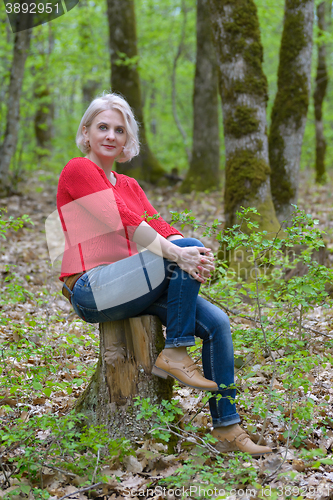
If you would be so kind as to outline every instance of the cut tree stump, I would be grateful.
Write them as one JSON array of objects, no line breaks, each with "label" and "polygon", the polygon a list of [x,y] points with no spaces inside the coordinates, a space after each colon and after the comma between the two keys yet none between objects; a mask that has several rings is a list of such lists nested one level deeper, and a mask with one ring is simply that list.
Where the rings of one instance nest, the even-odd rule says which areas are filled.
[{"label": "cut tree stump", "polygon": [[144,419],[137,420],[136,416],[140,410],[140,406],[134,406],[134,397],[150,398],[151,405],[162,402],[162,400],[171,400],[173,380],[169,378],[165,380],[152,375],[151,371],[158,354],[164,347],[164,339],[162,331],[162,325],[158,317],[147,315],[129,319],[103,323],[99,324],[100,336],[100,350],[99,359],[96,370],[87,388],[79,399],[75,407],[76,411],[84,413],[89,419],[89,423],[95,425],[105,424],[111,438],[125,437],[132,440],[140,439],[145,436],[151,427],[151,421]]}]

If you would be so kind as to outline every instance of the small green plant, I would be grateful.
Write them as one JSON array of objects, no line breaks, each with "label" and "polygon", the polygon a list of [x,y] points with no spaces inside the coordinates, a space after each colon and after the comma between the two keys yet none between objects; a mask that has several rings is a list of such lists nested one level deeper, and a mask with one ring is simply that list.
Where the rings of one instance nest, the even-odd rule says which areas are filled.
[{"label": "small green plant", "polygon": [[10,469],[3,482],[3,487],[9,486],[11,478],[19,480],[24,477],[29,482],[18,486],[17,492],[27,493],[31,491],[35,499],[48,498],[48,496],[42,496],[43,486],[43,481],[41,472],[43,467],[49,467],[71,472],[80,476],[86,476],[87,480],[83,485],[90,484],[94,481],[102,481],[102,466],[116,460],[121,462],[125,456],[133,453],[130,441],[125,439],[111,440],[106,429],[102,426],[85,426],[86,417],[82,414],[76,414],[72,412],[66,416],[46,415],[31,418],[28,422],[18,420],[15,427],[4,426],[0,433],[0,439],[2,452],[1,457],[2,464],[6,463],[6,470]]},{"label": "small green plant", "polygon": [[197,447],[192,451],[192,456],[185,461],[175,474],[159,481],[159,485],[169,490],[173,490],[177,489],[184,499],[190,497],[197,500],[216,497],[221,498],[227,497],[229,492],[236,487],[242,487],[245,485],[248,490],[256,491],[255,483],[256,485],[258,475],[257,471],[251,462],[252,458],[247,454],[239,452],[233,456],[219,455],[213,458],[201,448]]},{"label": "small green plant", "polygon": [[184,414],[177,404],[177,400],[172,399],[171,401],[163,400],[160,405],[156,404],[151,404],[150,398],[140,398],[139,396],[134,398],[135,401],[134,406],[140,406],[140,410],[137,415],[138,420],[143,418],[151,421],[152,425],[151,432],[150,430],[152,436],[165,442],[168,442],[173,432],[172,428],[177,424],[178,417]]},{"label": "small green plant", "polygon": [[29,216],[25,214],[21,217],[15,218],[11,216],[7,219],[4,218],[4,214],[8,213],[6,208],[0,208],[0,235],[5,241],[6,237],[6,233],[7,233],[9,229],[16,231],[21,228],[22,228],[25,223],[29,223],[33,225],[35,225],[34,224]]}]

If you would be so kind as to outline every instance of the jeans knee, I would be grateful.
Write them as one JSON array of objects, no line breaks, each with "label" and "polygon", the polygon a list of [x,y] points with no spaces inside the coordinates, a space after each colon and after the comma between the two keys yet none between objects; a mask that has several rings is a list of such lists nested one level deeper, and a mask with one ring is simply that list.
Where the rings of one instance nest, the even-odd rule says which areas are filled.
[{"label": "jeans knee", "polygon": [[210,330],[212,335],[217,338],[223,338],[231,336],[230,322],[228,317],[227,314],[220,310],[219,309],[219,314],[216,316],[214,320],[210,326]]},{"label": "jeans knee", "polygon": [[199,240],[195,238],[189,237],[190,238],[185,238],[187,247],[188,246],[195,246],[204,247],[205,245]]}]

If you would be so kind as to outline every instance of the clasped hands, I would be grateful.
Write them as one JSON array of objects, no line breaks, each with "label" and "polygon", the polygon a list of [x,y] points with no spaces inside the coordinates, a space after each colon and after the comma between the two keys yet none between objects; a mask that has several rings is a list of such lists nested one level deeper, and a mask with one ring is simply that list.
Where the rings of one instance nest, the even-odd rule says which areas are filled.
[{"label": "clasped hands", "polygon": [[210,248],[195,246],[185,247],[182,248],[178,247],[177,258],[175,260],[180,268],[190,274],[194,278],[201,283],[205,283],[211,275],[215,268],[214,261],[214,256]]}]

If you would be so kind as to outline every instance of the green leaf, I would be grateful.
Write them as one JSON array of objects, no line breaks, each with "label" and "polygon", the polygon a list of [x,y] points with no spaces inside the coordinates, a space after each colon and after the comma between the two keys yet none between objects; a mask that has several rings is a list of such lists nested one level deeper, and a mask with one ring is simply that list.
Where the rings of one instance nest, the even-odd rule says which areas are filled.
[{"label": "green leaf", "polygon": [[35,380],[34,380],[32,384],[34,389],[37,390],[43,390],[43,385],[39,382]]},{"label": "green leaf", "polygon": [[49,398],[52,392],[52,389],[48,387],[47,387],[43,389],[44,394]]}]

